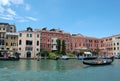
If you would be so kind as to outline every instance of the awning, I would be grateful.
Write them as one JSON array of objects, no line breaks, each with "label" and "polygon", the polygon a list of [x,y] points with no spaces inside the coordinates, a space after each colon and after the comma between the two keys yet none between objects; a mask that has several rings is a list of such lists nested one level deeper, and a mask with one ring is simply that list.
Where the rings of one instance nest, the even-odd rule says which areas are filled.
[{"label": "awning", "polygon": [[84,54],[88,54],[91,55],[93,53],[89,52],[84,52]]},{"label": "awning", "polygon": [[87,48],[83,47],[85,48],[77,47],[76,50],[87,50]]}]

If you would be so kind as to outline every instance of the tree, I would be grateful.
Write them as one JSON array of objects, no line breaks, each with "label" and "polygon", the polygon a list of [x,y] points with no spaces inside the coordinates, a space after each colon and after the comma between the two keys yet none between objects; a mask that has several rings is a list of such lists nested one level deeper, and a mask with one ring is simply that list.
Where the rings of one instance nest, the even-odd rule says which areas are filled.
[{"label": "tree", "polygon": [[92,51],[92,54],[97,55],[99,55],[100,50],[99,49],[95,49],[97,50]]},{"label": "tree", "polygon": [[61,52],[63,55],[66,54],[66,47],[65,40],[62,40],[62,52]]},{"label": "tree", "polygon": [[57,52],[59,55],[61,48],[61,41],[62,40],[58,39],[56,40],[57,44],[56,48],[57,46]]},{"label": "tree", "polygon": [[49,57],[49,52],[46,50],[42,50],[41,52],[41,56],[45,57],[45,59],[48,55]]}]

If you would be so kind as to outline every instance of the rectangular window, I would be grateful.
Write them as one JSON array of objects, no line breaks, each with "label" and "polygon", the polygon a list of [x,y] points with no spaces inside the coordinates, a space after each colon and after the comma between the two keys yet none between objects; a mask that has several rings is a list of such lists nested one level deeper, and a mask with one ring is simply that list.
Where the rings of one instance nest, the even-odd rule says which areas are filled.
[{"label": "rectangular window", "polygon": [[5,30],[5,28],[2,29]]},{"label": "rectangular window", "polygon": [[32,41],[30,40],[26,40],[26,45],[32,45]]},{"label": "rectangular window", "polygon": [[37,46],[39,46],[39,41],[37,41]]},{"label": "rectangular window", "polygon": [[26,47],[25,50],[28,51],[32,51],[33,48],[31,47]]},{"label": "rectangular window", "polygon": [[39,34],[37,34],[37,38],[39,38]]},{"label": "rectangular window", "polygon": [[117,47],[117,50],[119,50],[119,47]]},{"label": "rectangular window", "polygon": [[20,33],[19,36],[22,37],[22,33]]},{"label": "rectangular window", "polygon": [[18,49],[21,50],[21,48]]},{"label": "rectangular window", "polygon": [[19,45],[23,44],[22,43],[22,40],[19,40]]},{"label": "rectangular window", "polygon": [[30,34],[30,37],[32,37],[32,34]]},{"label": "rectangular window", "polygon": [[116,44],[119,45],[119,43]]},{"label": "rectangular window", "polygon": [[29,34],[27,34],[26,37],[29,37]]}]

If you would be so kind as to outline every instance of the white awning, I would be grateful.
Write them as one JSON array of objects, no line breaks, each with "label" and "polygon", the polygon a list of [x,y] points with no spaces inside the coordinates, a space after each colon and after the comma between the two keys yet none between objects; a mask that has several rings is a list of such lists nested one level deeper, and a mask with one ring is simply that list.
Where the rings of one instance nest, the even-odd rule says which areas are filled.
[{"label": "white awning", "polygon": [[84,54],[88,54],[91,55],[93,53],[89,52],[84,52]]}]

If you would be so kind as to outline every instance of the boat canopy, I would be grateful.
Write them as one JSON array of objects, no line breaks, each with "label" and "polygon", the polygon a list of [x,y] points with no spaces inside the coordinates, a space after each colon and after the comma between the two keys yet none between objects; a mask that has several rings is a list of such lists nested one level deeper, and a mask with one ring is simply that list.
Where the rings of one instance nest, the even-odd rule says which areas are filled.
[{"label": "boat canopy", "polygon": [[91,55],[93,54],[90,52],[84,52],[84,54]]}]

